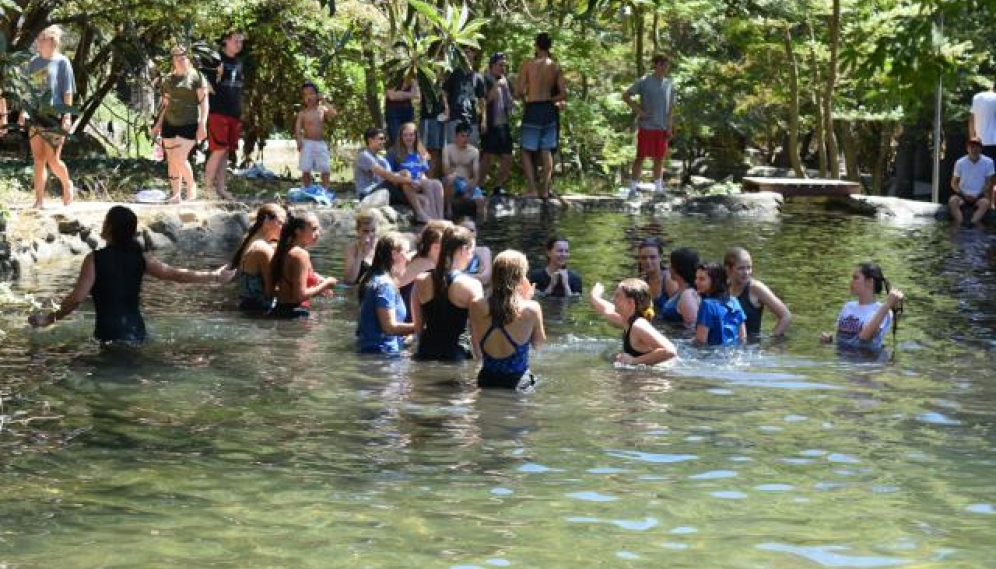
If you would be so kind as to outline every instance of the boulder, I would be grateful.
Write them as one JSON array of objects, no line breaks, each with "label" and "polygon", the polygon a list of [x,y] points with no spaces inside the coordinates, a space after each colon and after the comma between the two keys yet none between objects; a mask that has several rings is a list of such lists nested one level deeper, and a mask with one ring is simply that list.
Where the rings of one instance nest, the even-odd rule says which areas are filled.
[{"label": "boulder", "polygon": [[947,215],[947,205],[892,197],[859,195],[844,199],[835,200],[834,204],[842,206],[849,212],[872,216],[897,222],[930,221]]},{"label": "boulder", "polygon": [[776,192],[757,192],[748,194],[710,195],[691,198],[681,205],[679,211],[688,214],[695,214],[721,217],[730,215],[763,217],[775,215],[779,213],[784,202],[784,198]]}]

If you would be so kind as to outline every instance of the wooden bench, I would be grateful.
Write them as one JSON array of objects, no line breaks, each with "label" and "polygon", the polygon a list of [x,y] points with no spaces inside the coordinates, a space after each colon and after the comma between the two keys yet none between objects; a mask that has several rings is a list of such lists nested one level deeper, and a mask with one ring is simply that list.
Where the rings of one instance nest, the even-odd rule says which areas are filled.
[{"label": "wooden bench", "polygon": [[762,177],[746,177],[741,181],[745,192],[752,192],[769,191],[779,193],[786,197],[821,197],[844,196],[860,194],[862,189],[860,183],[844,180]]}]

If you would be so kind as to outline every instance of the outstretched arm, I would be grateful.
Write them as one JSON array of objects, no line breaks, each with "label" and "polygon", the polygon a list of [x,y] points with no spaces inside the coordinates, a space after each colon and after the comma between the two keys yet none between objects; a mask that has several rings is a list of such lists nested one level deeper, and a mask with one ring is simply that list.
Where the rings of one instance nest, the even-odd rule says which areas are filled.
[{"label": "outstretched arm", "polygon": [[222,284],[230,282],[236,274],[237,270],[224,265],[213,271],[204,271],[173,267],[159,260],[147,252],[145,256],[147,273],[159,279],[180,283],[218,283]]},{"label": "outstretched arm", "polygon": [[604,291],[604,286],[599,282],[594,285],[590,293],[590,302],[593,308],[611,324],[617,327],[623,328],[625,324],[621,316],[617,313],[613,304],[603,299],[602,295]]},{"label": "outstretched arm", "polygon": [[92,252],[85,257],[76,283],[72,291],[63,299],[58,310],[32,314],[29,318],[29,324],[35,327],[44,327],[64,318],[72,313],[89,295],[95,281],[95,266]]}]

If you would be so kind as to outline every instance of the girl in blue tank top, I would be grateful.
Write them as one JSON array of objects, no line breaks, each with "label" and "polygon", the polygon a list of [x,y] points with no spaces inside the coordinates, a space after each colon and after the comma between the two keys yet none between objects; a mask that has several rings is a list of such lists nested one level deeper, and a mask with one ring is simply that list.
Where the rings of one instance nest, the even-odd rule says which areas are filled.
[{"label": "girl in blue tank top", "polygon": [[695,281],[698,292],[702,299],[699,309],[696,325],[696,342],[701,344],[729,346],[741,343],[746,339],[745,315],[737,300],[728,294],[725,269],[717,263],[701,263],[698,268]]}]

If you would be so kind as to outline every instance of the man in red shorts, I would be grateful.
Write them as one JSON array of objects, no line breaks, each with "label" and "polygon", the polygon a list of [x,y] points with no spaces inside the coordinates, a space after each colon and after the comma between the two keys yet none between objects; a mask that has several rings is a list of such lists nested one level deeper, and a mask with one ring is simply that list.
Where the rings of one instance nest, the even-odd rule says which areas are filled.
[{"label": "man in red shorts", "polygon": [[232,199],[226,190],[226,181],[227,167],[230,152],[237,151],[241,134],[241,100],[245,77],[244,64],[238,57],[243,47],[244,35],[238,31],[229,31],[224,38],[216,67],[202,70],[212,87],[209,103],[208,132],[209,148],[210,154],[206,163],[205,171],[206,185],[215,190],[220,199]]},{"label": "man in red shorts", "polygon": [[[630,199],[638,198],[638,186],[643,164],[645,158],[651,158],[653,162],[654,190],[656,195],[663,195],[665,191],[663,179],[664,161],[668,148],[668,142],[673,131],[673,123],[674,89],[671,81],[667,76],[669,69],[669,58],[659,54],[653,57],[654,72],[638,80],[624,92],[623,100],[637,114],[638,129],[637,153],[631,169]],[[634,95],[640,98],[638,103],[633,100]]]}]

